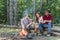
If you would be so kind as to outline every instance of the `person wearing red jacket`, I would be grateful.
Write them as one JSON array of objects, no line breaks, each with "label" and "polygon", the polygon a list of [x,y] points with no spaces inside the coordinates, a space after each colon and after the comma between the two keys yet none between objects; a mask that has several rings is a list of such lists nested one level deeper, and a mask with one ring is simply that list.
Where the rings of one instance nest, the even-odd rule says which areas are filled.
[{"label": "person wearing red jacket", "polygon": [[51,27],[52,23],[53,18],[52,15],[51,15],[49,10],[47,10],[46,9],[45,14],[43,17],[43,23],[39,25],[41,33],[42,31],[43,33],[43,27],[48,27],[48,34],[52,33],[51,32],[51,28],[52,26]]}]

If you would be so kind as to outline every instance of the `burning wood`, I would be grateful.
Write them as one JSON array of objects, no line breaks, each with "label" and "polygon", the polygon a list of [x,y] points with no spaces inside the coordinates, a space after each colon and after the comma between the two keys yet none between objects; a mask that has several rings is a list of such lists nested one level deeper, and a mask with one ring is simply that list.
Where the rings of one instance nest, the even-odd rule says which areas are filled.
[{"label": "burning wood", "polygon": [[28,33],[26,29],[22,29],[22,32],[21,30],[20,35],[21,37],[29,35],[28,34]]}]

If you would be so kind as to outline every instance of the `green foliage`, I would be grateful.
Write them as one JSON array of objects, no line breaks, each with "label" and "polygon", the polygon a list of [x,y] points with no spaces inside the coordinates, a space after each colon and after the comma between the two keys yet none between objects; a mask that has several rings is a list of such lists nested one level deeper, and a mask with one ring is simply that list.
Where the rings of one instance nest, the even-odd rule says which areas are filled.
[{"label": "green foliage", "polygon": [[6,12],[7,14],[6,8],[7,10],[6,5],[6,0],[0,0],[0,25],[2,22],[2,24],[6,23],[7,19],[7,15]]},{"label": "green foliage", "polygon": [[[47,4],[47,0],[43,0],[42,8],[41,13],[43,16],[46,9],[50,9],[51,13],[53,16],[53,23],[60,23],[60,0],[48,0],[48,6]],[[36,7],[37,5],[36,10],[38,13],[40,10],[40,6],[41,8],[39,0],[35,3],[37,3]]]},{"label": "green foliage", "polygon": [[[53,23],[60,23],[59,19],[60,21],[59,16],[60,18],[60,7],[59,9],[60,5],[60,1],[59,3],[60,0],[48,0],[48,7],[47,5],[43,5],[43,11],[45,8],[48,9],[46,8],[50,9],[50,10],[52,14],[54,19],[53,18]],[[44,4],[46,4],[45,2]]]},{"label": "green foliage", "polygon": [[[43,15],[46,9],[50,9],[54,19],[53,22],[54,23],[60,23],[60,0],[48,0],[48,4],[47,6],[46,0],[43,0],[43,4],[41,12],[42,16]],[[18,13],[18,20],[19,20],[24,16],[22,15],[26,12],[23,12],[27,10],[29,15],[32,17],[30,18],[33,18],[33,14],[34,6],[34,0],[17,0],[18,2],[18,8],[17,6],[18,10],[16,11],[18,11],[17,15]],[[0,0],[0,24],[6,24],[7,20],[7,2],[6,1],[8,0]],[[40,6],[41,8],[40,4],[40,0],[36,0],[36,12],[39,12],[40,10]]]},{"label": "green foliage", "polygon": [[33,0],[18,0],[18,15],[19,19],[23,17],[24,11],[27,9],[29,11],[28,14],[30,12],[30,8],[33,8]]}]

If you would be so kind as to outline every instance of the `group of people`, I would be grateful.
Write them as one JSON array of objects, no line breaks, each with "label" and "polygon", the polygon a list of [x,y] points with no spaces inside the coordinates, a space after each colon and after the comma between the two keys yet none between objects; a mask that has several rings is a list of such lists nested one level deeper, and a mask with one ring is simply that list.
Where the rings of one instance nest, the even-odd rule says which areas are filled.
[{"label": "group of people", "polygon": [[[42,17],[41,14],[42,13],[38,12],[36,14],[36,18],[35,16],[36,22],[38,25],[37,29],[36,27],[37,31],[35,32],[37,32],[39,28],[40,33],[43,34],[44,30],[44,27],[47,27],[48,29],[48,34],[51,34],[51,31],[53,18],[51,14],[50,10],[46,10],[44,15]],[[31,26],[30,26],[32,23],[32,19],[27,15],[23,15],[25,16],[21,19],[21,23],[22,29],[24,31],[20,32],[21,37],[22,36],[25,35],[26,37],[27,33],[28,35],[31,29]],[[23,34],[23,32],[24,32],[24,33]]]}]

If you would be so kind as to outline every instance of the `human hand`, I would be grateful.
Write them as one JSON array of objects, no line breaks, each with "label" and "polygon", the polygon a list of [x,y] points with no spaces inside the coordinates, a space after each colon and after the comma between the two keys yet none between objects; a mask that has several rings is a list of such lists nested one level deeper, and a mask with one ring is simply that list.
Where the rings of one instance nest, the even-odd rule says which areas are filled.
[{"label": "human hand", "polygon": [[46,22],[41,22],[44,23]]},{"label": "human hand", "polygon": [[27,29],[29,26],[30,25],[27,25]]},{"label": "human hand", "polygon": [[22,27],[23,30],[25,27]]},{"label": "human hand", "polygon": [[48,20],[44,20],[44,22],[48,22]]},{"label": "human hand", "polygon": [[47,22],[47,20],[45,20],[41,23],[43,23]]}]

